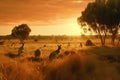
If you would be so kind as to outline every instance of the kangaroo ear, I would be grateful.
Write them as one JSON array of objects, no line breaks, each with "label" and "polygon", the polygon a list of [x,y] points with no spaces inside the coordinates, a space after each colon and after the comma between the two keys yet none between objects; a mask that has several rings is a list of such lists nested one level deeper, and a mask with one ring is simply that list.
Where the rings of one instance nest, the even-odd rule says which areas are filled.
[{"label": "kangaroo ear", "polygon": [[59,46],[61,47],[63,45],[60,44]]},{"label": "kangaroo ear", "polygon": [[60,45],[56,45],[58,46],[62,46],[61,43]]}]

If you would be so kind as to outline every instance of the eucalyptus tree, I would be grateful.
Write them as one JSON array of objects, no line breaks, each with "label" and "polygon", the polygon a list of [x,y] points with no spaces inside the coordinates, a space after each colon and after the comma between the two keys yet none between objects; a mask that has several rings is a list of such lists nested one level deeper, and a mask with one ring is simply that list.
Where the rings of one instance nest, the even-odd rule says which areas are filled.
[{"label": "eucalyptus tree", "polygon": [[118,33],[119,28],[120,16],[120,0],[95,0],[97,1],[88,4],[84,11],[83,11],[81,16],[77,19],[79,24],[83,27],[87,25],[89,25],[100,37],[101,43],[103,47],[105,44],[105,42],[107,34],[111,34],[112,35],[111,37],[112,43],[114,46],[114,41]]}]

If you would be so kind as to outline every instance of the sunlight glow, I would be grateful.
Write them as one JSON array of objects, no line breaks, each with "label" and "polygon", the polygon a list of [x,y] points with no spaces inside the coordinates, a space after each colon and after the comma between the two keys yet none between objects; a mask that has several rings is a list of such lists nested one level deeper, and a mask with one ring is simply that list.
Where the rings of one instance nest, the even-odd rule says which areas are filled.
[{"label": "sunlight glow", "polygon": [[[44,24],[42,24],[42,22],[37,21],[33,22],[21,21],[21,23],[14,23],[16,22],[9,24],[9,27],[3,27],[5,26],[1,27],[0,28],[0,35],[6,35],[11,34],[11,30],[14,29],[12,28],[18,25],[23,23],[23,22],[27,24],[29,24],[27,25],[31,28],[31,32],[30,35],[68,35],[72,36],[76,35],[74,36],[78,35],[77,36],[81,35],[81,31],[83,30],[80,29],[80,25],[78,25],[76,18],[71,18],[67,19],[59,19],[55,21],[54,19],[53,22]],[[7,31],[4,31],[5,30]]]},{"label": "sunlight glow", "polygon": [[34,34],[39,35],[82,35],[80,34],[81,32],[80,26],[77,24],[76,18],[71,18],[73,19],[61,20],[57,20],[56,24],[52,25],[42,26],[37,26],[31,27],[32,30],[31,35],[36,35]]},{"label": "sunlight glow", "polygon": [[82,3],[84,1],[80,0],[74,0],[73,3]]},{"label": "sunlight glow", "polygon": [[[88,35],[86,36],[91,35],[95,35],[97,34],[93,31],[92,27],[91,29],[88,25],[86,27],[85,25],[82,29],[81,27],[81,35]],[[84,31],[84,29],[85,29],[85,30]],[[89,31],[89,29],[90,29],[90,30]]]}]

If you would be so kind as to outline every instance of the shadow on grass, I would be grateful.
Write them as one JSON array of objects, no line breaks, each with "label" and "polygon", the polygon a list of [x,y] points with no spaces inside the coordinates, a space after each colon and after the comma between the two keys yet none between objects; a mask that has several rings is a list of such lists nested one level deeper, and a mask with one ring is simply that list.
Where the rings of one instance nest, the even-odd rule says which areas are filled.
[{"label": "shadow on grass", "polygon": [[10,52],[8,53],[7,53],[4,55],[10,58],[14,58],[18,57],[18,55]]},{"label": "shadow on grass", "polygon": [[28,61],[37,62],[41,62],[43,60],[41,58],[29,57],[27,59]]}]

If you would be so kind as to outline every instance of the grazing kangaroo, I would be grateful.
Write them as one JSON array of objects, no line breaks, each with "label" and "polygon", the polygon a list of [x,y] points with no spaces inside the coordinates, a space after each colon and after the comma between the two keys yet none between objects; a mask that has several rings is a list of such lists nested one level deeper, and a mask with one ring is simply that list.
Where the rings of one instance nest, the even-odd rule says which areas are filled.
[{"label": "grazing kangaroo", "polygon": [[58,49],[54,51],[49,55],[49,59],[52,60],[56,58],[57,58],[58,54],[59,54],[61,49],[61,45],[58,45]]},{"label": "grazing kangaroo", "polygon": [[38,49],[36,49],[34,53],[35,59],[39,58],[41,54],[41,51]]}]

